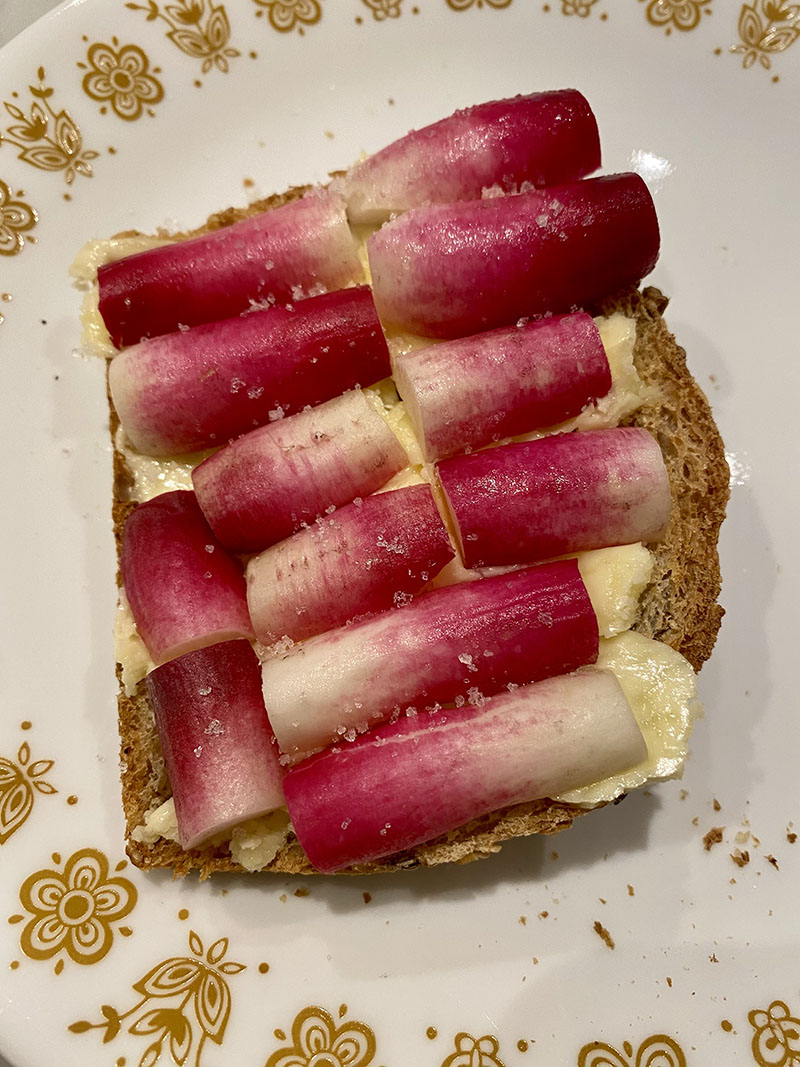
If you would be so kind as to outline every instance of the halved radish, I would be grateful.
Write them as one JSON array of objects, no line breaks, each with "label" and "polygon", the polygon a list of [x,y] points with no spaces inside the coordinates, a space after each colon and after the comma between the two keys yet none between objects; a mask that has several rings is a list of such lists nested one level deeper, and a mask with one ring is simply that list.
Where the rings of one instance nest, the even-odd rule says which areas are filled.
[{"label": "halved radish", "polygon": [[240,564],[228,554],[210,529],[191,491],[175,491],[159,495],[137,506],[127,519],[124,529],[120,557],[122,581],[139,633],[154,661],[159,663],[208,644],[253,635],[246,602],[245,580]]},{"label": "halved radish", "polygon": [[256,552],[286,537],[330,510],[376,490],[407,464],[407,454],[379,411],[380,400],[356,389],[309,410],[271,423],[244,435],[204,461],[193,472],[192,479],[200,506],[220,541],[235,552]]},{"label": "halved radish", "polygon": [[181,847],[191,849],[242,821],[262,815],[285,804],[282,786],[283,773],[261,694],[259,665],[253,650],[245,640],[217,644],[187,654],[153,670],[146,680],[175,804]]},{"label": "halved radish", "polygon": [[660,447],[654,437],[643,428],[631,427],[554,435],[446,460],[436,467],[453,518],[465,566],[469,568],[532,562],[571,552],[637,542],[655,542],[663,537],[670,514],[670,486]]},{"label": "halved radish", "polygon": [[364,278],[347,221],[342,199],[328,191],[316,190],[300,199],[194,238],[154,248],[99,267],[99,309],[114,344],[119,348],[184,327],[224,319],[249,310],[253,305],[284,303],[326,290],[341,288]]},{"label": "halved radish", "polygon": [[389,215],[428,203],[442,203],[479,197],[483,188],[498,185],[508,192],[525,181],[539,187],[579,179],[600,166],[600,145],[596,121],[587,101],[579,91],[568,89],[533,94],[484,103],[458,111],[443,120],[410,133],[355,166],[347,175],[345,191],[350,221],[374,223],[385,220]]},{"label": "halved radish", "polygon": [[113,401],[129,441],[141,452],[150,455],[172,455],[214,447],[271,420],[316,405],[358,385],[370,385],[390,374],[389,353],[368,286],[350,288],[306,299],[289,308],[277,307],[202,325],[142,342],[119,354],[110,364],[109,381]]},{"label": "halved radish", "polygon": [[455,554],[427,483],[360,498],[327,516],[319,517],[313,524],[251,559],[246,571],[248,607],[257,639],[267,645],[285,637],[296,641],[339,627],[354,617],[388,608],[405,600],[429,581]]},{"label": "halved radish", "polygon": [[598,648],[597,621],[574,559],[424,593],[408,605],[309,639],[285,654],[266,659],[262,666],[264,699],[281,750],[296,757],[340,738],[347,742],[373,723],[409,710],[420,712],[437,703],[480,701],[508,684],[524,684],[595,661]]},{"label": "halved radish", "polygon": [[606,394],[611,386],[611,374],[598,327],[587,313],[551,317],[405,352],[393,361],[394,378],[428,462],[505,438],[557,423],[578,414],[590,402]]},{"label": "halved radish", "polygon": [[367,732],[352,744],[326,750],[289,769],[283,784],[293,828],[313,866],[327,873],[380,858],[426,842],[499,808],[551,796],[630,768],[646,758],[647,749],[633,713],[614,674],[591,667],[570,675],[552,678],[490,699],[481,706],[419,714]]},{"label": "halved radish", "polygon": [[653,269],[659,252],[659,230],[652,198],[640,176],[628,173],[588,179],[516,195],[418,208],[385,225],[367,241],[375,299],[381,321],[427,337],[458,337],[517,322],[520,318],[574,310],[638,282]]}]

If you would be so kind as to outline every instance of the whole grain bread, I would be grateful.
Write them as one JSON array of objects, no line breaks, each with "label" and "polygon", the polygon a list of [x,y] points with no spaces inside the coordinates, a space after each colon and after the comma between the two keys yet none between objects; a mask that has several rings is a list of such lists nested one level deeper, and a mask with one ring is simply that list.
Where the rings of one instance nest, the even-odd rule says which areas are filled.
[{"label": "whole grain bread", "polygon": [[[705,394],[687,369],[685,351],[679,347],[663,319],[668,299],[655,287],[618,293],[589,310],[597,315],[619,311],[636,319],[635,365],[642,379],[654,389],[654,396],[627,421],[649,430],[659,441],[670,478],[672,497],[671,517],[664,540],[652,548],[655,558],[652,579],[641,597],[636,631],[664,642],[683,654],[698,672],[714,646],[724,611],[717,601],[721,585],[717,544],[728,497],[729,474],[722,441]],[[130,836],[147,814],[171,794],[145,684],[140,682],[133,696],[126,696],[121,683],[118,704],[121,745],[122,797],[127,829],[127,853],[134,864],[142,869],[169,868],[178,876],[197,869],[202,879],[217,871],[241,871],[224,845],[187,850],[161,837],[155,844],[143,844]],[[548,800],[540,800],[491,813],[437,839],[380,861],[341,872],[359,874],[396,871],[451,862],[466,863],[496,853],[507,839],[533,834],[552,834],[569,827],[574,819],[592,809]],[[131,474],[123,454],[114,447],[113,523],[118,553],[124,522],[134,505],[130,500]],[[227,226],[248,215],[271,209],[303,194],[303,187],[256,202],[245,209],[231,208],[211,216],[202,227],[179,236],[187,237]],[[293,874],[316,874],[299,843],[291,836],[265,871]],[[109,396],[112,444],[116,439],[118,420]]]}]

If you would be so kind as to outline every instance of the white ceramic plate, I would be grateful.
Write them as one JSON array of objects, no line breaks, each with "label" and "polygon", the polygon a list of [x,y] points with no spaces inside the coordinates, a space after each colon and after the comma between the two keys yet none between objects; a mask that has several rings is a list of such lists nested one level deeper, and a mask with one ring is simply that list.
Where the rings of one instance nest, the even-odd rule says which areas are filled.
[{"label": "white ceramic plate", "polygon": [[[458,1067],[684,1067],[722,1063],[800,1065],[800,934],[797,921],[799,724],[796,677],[798,331],[792,322],[799,272],[797,101],[800,97],[800,8],[774,0],[624,0],[224,0],[74,0],[5,47],[0,62],[0,394],[2,401],[2,640],[0,644],[0,1049],[14,1067],[191,1063],[192,1067],[419,1065]],[[650,179],[663,227],[663,254],[652,280],[673,297],[668,317],[712,401],[732,460],[732,499],[722,539],[726,617],[714,657],[700,678],[708,716],[698,727],[685,777],[593,815],[557,839],[515,841],[483,864],[370,879],[215,878],[204,883],[142,874],[124,862],[119,798],[112,638],[115,563],[108,514],[111,468],[101,365],[76,358],[78,297],[66,275],[73,255],[88,237],[169,223],[196,224],[217,207],[320,178],[408,129],[481,99],[567,84],[583,89],[600,120],[606,171],[637,167]],[[707,851],[702,839],[711,827],[722,827],[722,840]],[[139,78],[127,94],[118,66]]]}]

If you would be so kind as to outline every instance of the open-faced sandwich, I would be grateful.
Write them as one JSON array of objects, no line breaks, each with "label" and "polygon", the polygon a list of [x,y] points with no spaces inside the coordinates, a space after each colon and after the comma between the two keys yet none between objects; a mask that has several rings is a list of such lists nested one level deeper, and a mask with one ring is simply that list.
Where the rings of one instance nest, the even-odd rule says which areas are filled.
[{"label": "open-faced sandwich", "polygon": [[645,782],[681,774],[697,705],[694,675],[711,652],[720,622],[717,540],[729,489],[722,444],[707,403],[662,317],[667,301],[657,290],[636,288],[657,262],[659,232],[652,198],[636,173],[589,177],[601,164],[596,120],[581,93],[566,89],[478,105],[406,136],[320,188],[295,189],[242,210],[229,209],[189,235],[124,235],[87,245],[73,269],[87,291],[84,320],[88,345],[107,357],[114,458],[114,523],[120,562],[117,641],[123,798],[130,858],[142,868],[322,872],[391,870],[487,856],[512,836],[555,831]]}]

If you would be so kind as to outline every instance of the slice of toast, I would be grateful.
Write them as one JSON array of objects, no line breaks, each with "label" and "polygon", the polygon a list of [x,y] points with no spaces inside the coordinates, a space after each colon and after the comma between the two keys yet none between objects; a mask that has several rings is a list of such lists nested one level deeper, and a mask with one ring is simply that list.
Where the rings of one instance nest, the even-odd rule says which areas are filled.
[{"label": "slice of toast", "polygon": [[[664,642],[684,655],[697,672],[711,653],[724,611],[718,603],[720,580],[717,540],[728,497],[729,474],[722,442],[704,393],[687,369],[685,353],[677,344],[662,318],[668,300],[654,287],[620,293],[589,310],[598,315],[620,311],[636,320],[635,366],[654,396],[627,421],[648,429],[660,443],[670,478],[672,497],[671,518],[664,541],[652,547],[655,559],[651,581],[641,597],[635,631]],[[156,728],[143,680],[130,697],[120,684],[119,700],[123,804],[127,827],[127,852],[133,863],[143,869],[170,868],[180,876],[196,868],[203,878],[216,871],[242,870],[224,844],[186,851],[164,837],[145,845],[130,835],[170,793]],[[569,827],[575,818],[590,809],[560,802],[542,800],[491,813],[434,841],[345,873],[385,872],[450,862],[464,863],[496,853],[504,840],[536,833],[550,834]],[[118,553],[125,519],[135,505],[128,499],[132,478],[124,455],[115,447],[113,520]],[[210,217],[202,228],[180,236],[186,237],[219,228],[302,195],[301,187],[241,209],[231,208]],[[317,874],[291,833],[286,843],[264,870],[292,874]],[[112,443],[119,424],[109,396]]]}]

